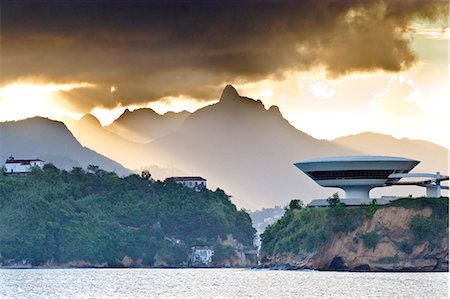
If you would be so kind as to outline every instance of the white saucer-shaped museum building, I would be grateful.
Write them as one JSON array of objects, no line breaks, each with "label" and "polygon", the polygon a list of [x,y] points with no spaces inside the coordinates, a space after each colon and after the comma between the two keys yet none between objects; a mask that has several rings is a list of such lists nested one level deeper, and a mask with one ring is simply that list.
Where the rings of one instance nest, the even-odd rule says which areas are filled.
[{"label": "white saucer-shaped museum building", "polygon": [[402,174],[407,173],[415,167],[420,162],[415,160],[401,157],[379,156],[343,156],[339,157],[326,157],[302,161],[294,164],[297,167],[321,186],[326,187],[335,187],[345,190],[347,201],[354,199],[365,200],[369,200],[369,191],[374,188],[395,184],[401,178],[388,178],[393,174]]}]

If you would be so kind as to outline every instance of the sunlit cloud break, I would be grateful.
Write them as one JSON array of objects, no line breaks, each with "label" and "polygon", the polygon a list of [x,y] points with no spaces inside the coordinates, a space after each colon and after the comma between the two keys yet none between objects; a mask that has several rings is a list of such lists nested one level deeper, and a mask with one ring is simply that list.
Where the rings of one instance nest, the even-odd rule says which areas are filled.
[{"label": "sunlit cloud break", "polygon": [[412,29],[416,34],[424,36],[428,38],[435,39],[449,40],[450,38],[450,30],[447,26],[446,28],[428,27],[420,24],[414,24],[410,27],[411,31]]},{"label": "sunlit cloud break", "polygon": [[148,107],[160,114],[163,114],[170,111],[175,112],[180,112],[184,111],[193,112],[206,105],[207,104],[212,104],[218,101],[216,100],[212,100],[204,102],[201,102],[194,99],[178,96],[180,97],[167,97],[158,101],[148,103],[147,107]]},{"label": "sunlit cloud break", "polygon": [[55,97],[56,94],[61,91],[69,91],[74,89],[95,87],[95,85],[86,82],[74,83],[67,83],[63,84],[51,83],[44,84],[24,82],[16,82],[3,86],[0,90],[0,121],[13,120],[17,120],[38,115],[40,116],[51,117],[58,115],[66,115],[67,111],[61,107],[60,97]]},{"label": "sunlit cloud break", "polygon": [[314,98],[322,100],[327,100],[333,98],[336,93],[336,89],[323,80],[313,80],[308,79],[308,80],[301,80],[298,86],[299,90],[302,91],[306,90],[310,98]]},{"label": "sunlit cloud break", "polygon": [[411,79],[409,79],[403,76],[392,76],[387,84],[385,89],[381,92],[375,94],[371,100],[367,101],[368,107],[369,105],[370,110],[374,111],[374,112],[378,110],[378,104],[379,100],[387,95],[391,89],[394,83],[398,81],[401,86],[405,84],[408,86],[409,94],[401,100],[405,102],[415,104],[420,107],[420,101],[419,97],[422,91],[416,87]]}]

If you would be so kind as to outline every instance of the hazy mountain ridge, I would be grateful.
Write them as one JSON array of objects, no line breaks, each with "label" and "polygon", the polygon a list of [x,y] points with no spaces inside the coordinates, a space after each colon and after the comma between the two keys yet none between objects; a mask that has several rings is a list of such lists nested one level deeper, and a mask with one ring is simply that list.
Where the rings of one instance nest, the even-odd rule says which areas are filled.
[{"label": "hazy mountain ridge", "polygon": [[[154,178],[163,180],[169,176],[180,175],[186,175],[186,172],[174,167],[161,167],[161,160],[164,153],[159,153],[149,148],[147,143],[143,143],[131,141],[128,134],[122,135],[117,134],[107,129],[107,127],[102,127],[99,121],[92,114],[86,114],[78,121],[68,122],[68,126],[74,135],[81,144],[89,148],[93,148],[100,153],[120,163],[137,172],[144,170],[149,170]],[[146,121],[151,123],[150,118]],[[131,114],[134,112],[126,112]]]},{"label": "hazy mountain ridge", "polygon": [[79,142],[85,146],[93,148],[100,153],[132,169],[137,169],[143,166],[143,162],[141,157],[146,155],[146,148],[144,144],[131,141],[102,127],[99,121],[92,114],[85,114],[80,120],[69,125],[69,128],[73,133]]},{"label": "hazy mountain ridge", "polygon": [[165,153],[167,160],[163,163],[172,163],[182,169],[192,169],[229,191],[235,197],[235,201],[240,205],[257,207],[270,205],[298,197],[307,198],[319,194],[327,195],[329,191],[322,190],[293,166],[294,162],[319,155],[334,155],[357,154],[357,152],[329,142],[315,139],[291,126],[281,115],[276,107],[266,110],[261,102],[240,96],[232,86],[227,86],[224,90],[219,102],[215,104],[200,109],[189,116],[179,130],[164,137],[151,142],[149,146],[154,150]]},{"label": "hazy mountain ridge", "polygon": [[[253,209],[281,204],[298,197],[307,203],[310,199],[327,197],[339,189],[322,188],[293,166],[293,163],[306,159],[321,156],[352,155],[370,154],[377,155],[403,156],[423,161],[415,171],[436,171],[447,172],[447,149],[428,142],[396,138],[382,134],[366,133],[344,137],[329,141],[316,139],[292,126],[282,115],[276,105],[266,109],[261,101],[239,96],[236,90],[230,85],[225,88],[219,101],[189,114],[168,113],[160,115],[149,109],[140,109],[126,112],[108,127],[102,127],[94,116],[88,114],[80,120],[69,125],[72,132],[82,144],[134,170],[150,169],[154,178],[163,179],[168,176],[185,175],[199,175],[206,178],[211,188],[221,187],[234,196],[233,201],[240,206]],[[139,128],[137,135],[145,132],[146,128],[158,129],[162,119],[172,117],[185,119],[177,127],[167,131],[167,126],[162,126],[160,131],[166,134],[147,143],[133,142],[127,133],[119,132],[112,132],[111,128],[118,128],[124,122],[127,129]],[[391,187],[378,191],[374,189],[372,196],[389,195],[424,195],[424,190],[419,187]]]},{"label": "hazy mountain ridge", "polygon": [[183,122],[191,113],[184,111],[177,113],[171,112],[161,115],[149,108],[141,108],[133,111],[125,110],[115,121],[105,128],[110,131],[120,135],[129,140],[142,143],[145,143],[165,135],[179,128]]},{"label": "hazy mountain ridge", "polygon": [[[176,130],[171,131],[147,144],[130,143],[126,135],[114,134],[128,145],[100,146],[97,140],[108,139],[100,135],[110,136],[109,129],[119,125],[116,121],[107,128],[96,127],[99,133],[98,137],[90,139],[90,143],[81,142],[134,169],[138,169],[151,165],[156,165],[154,177],[163,179],[169,173],[173,175],[200,175],[208,179],[208,184],[212,187],[221,187],[234,196],[234,202],[247,208],[257,208],[276,205],[298,197],[307,202],[313,198],[327,197],[337,190],[320,187],[293,166],[298,161],[319,156],[350,155],[368,154],[405,156],[421,160],[420,171],[445,171],[444,167],[438,167],[447,162],[446,149],[433,144],[425,148],[384,135],[375,135],[374,143],[381,146],[371,145],[364,140],[359,139],[347,141],[347,137],[329,141],[316,139],[292,126],[282,115],[275,105],[266,110],[262,101],[240,96],[232,86],[227,85],[218,102],[200,109],[188,115]],[[141,109],[125,113],[120,117],[140,128],[158,128],[158,122],[154,122],[155,111],[147,109]],[[377,196],[383,194],[394,195],[423,194],[424,190],[420,188],[391,187],[387,190],[374,191],[372,195]],[[114,151],[132,146],[131,155],[126,150]],[[386,146],[391,143],[395,144],[395,151]],[[430,152],[437,153],[430,163]],[[156,116],[156,119],[167,117],[171,114]],[[133,121],[133,115],[141,115]],[[95,131],[86,130],[88,135]],[[151,117],[142,118],[143,114]],[[164,126],[161,131],[167,132]]]},{"label": "hazy mountain ridge", "polygon": [[39,158],[47,162],[50,162],[61,168],[68,169],[77,166],[86,168],[89,164],[97,165],[106,170],[115,172],[121,175],[129,174],[130,171],[111,159],[103,156],[88,148],[82,146],[62,122],[55,121],[40,117],[35,117],[29,119],[0,123],[0,160],[2,164],[11,154],[16,158],[26,159]]},{"label": "hazy mountain ridge", "polygon": [[[341,145],[369,154],[378,155],[403,156],[422,161],[413,171],[440,171],[446,174],[448,173],[448,149],[437,145],[433,143],[422,140],[414,140],[406,138],[398,139],[392,136],[381,134],[379,133],[366,132],[358,134],[346,136],[332,140],[332,142]],[[429,153],[425,159],[424,154]]]}]

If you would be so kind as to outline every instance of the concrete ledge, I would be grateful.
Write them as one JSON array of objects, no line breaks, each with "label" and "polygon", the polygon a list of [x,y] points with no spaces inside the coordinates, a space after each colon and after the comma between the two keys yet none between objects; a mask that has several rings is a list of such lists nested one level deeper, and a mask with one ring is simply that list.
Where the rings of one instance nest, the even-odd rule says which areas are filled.
[{"label": "concrete ledge", "polygon": [[[342,199],[339,201],[347,206],[349,206],[370,205],[373,199],[361,198],[355,198],[353,199]],[[327,199],[315,199],[306,205],[309,207],[328,207],[329,205],[327,201]],[[381,198],[376,198],[376,201],[377,205],[385,205],[389,203],[391,201],[397,199],[397,197],[383,197]]]}]

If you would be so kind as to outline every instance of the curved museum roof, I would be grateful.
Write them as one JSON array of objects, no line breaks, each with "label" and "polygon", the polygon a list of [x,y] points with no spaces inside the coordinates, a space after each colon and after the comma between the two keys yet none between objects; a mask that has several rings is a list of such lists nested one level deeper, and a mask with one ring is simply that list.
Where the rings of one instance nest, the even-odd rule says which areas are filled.
[{"label": "curved museum roof", "polygon": [[343,189],[346,191],[347,198],[368,198],[370,189],[383,186],[397,182],[400,178],[389,178],[390,175],[396,173],[407,173],[416,166],[420,162],[416,160],[401,157],[381,156],[344,156],[340,157],[324,157],[295,163],[296,166],[318,184],[324,187],[335,187]]},{"label": "curved museum roof", "polygon": [[415,160],[407,158],[402,157],[386,156],[337,156],[333,157],[323,157],[306,160],[297,163],[305,163],[328,162],[363,162],[361,161],[368,162],[372,162],[377,161],[375,162],[388,161],[397,161],[395,162],[404,161],[413,161],[420,162]]},{"label": "curved museum roof", "polygon": [[417,165],[419,161],[402,157],[380,156],[342,156],[340,157],[324,157],[302,161],[295,164],[299,169],[306,173],[321,171],[339,171],[362,170],[366,171],[379,170],[390,171],[390,173],[403,173],[408,172]]}]

